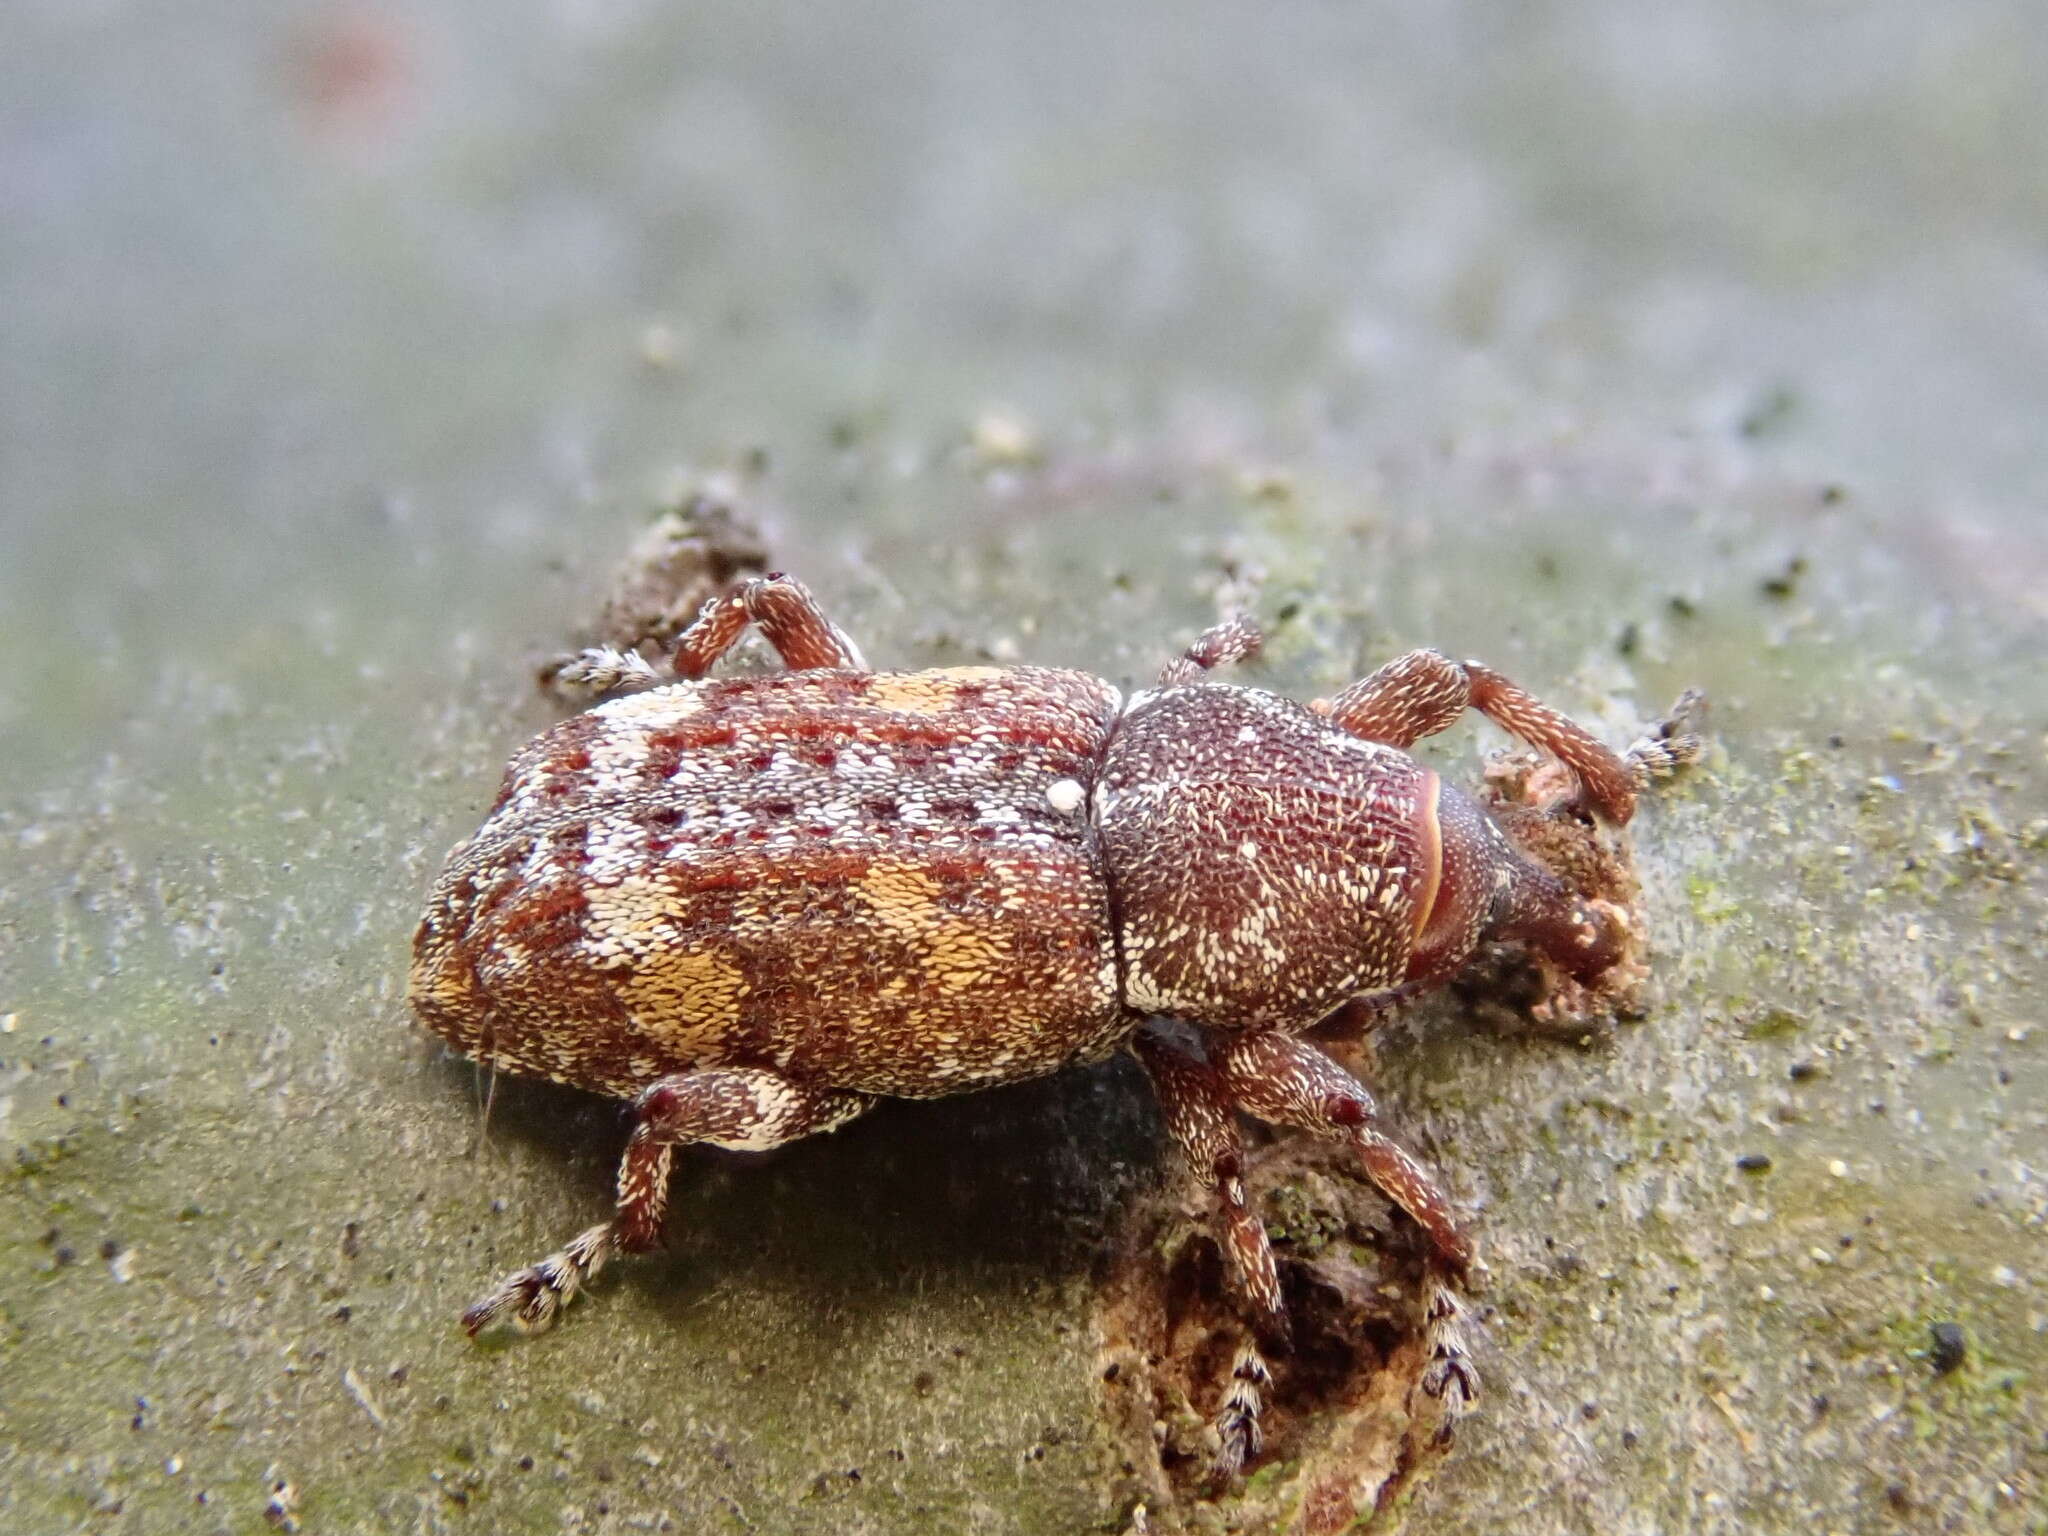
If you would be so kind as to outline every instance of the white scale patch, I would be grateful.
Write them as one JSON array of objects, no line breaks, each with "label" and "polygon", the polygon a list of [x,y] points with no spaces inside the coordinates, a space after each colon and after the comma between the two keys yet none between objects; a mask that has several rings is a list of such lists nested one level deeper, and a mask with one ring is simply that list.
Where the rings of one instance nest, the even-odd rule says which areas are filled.
[{"label": "white scale patch", "polygon": [[594,712],[610,720],[626,722],[642,730],[648,730],[675,723],[702,710],[703,706],[696,683],[679,683],[614,700],[598,706]]},{"label": "white scale patch", "polygon": [[1052,809],[1062,815],[1071,815],[1080,808],[1085,798],[1085,789],[1076,779],[1064,777],[1053,781],[1046,787],[1045,796]]},{"label": "white scale patch", "polygon": [[635,784],[647,759],[647,727],[637,726],[608,729],[590,744],[590,773],[593,783],[602,790]]},{"label": "white scale patch", "polygon": [[593,822],[586,835],[585,848],[588,860],[584,877],[593,883],[612,884],[624,879],[644,861],[643,830],[627,816],[611,816]]}]

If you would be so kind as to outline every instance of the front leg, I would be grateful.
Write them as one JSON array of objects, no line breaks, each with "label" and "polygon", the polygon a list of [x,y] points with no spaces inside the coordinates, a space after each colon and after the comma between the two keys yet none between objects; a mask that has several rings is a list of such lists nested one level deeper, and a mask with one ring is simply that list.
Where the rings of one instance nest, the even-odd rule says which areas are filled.
[{"label": "front leg", "polygon": [[1230,1478],[1261,1450],[1263,1393],[1271,1378],[1260,1340],[1278,1354],[1288,1352],[1290,1332],[1270,1241],[1262,1220],[1248,1205],[1242,1180],[1243,1144],[1234,1108],[1219,1075],[1210,1067],[1141,1032],[1133,1041],[1133,1049],[1154,1085],[1165,1121],[1188,1173],[1213,1199],[1212,1217],[1239,1303],[1251,1332],[1236,1353],[1229,1382],[1212,1422],[1220,1440],[1214,1469],[1219,1477]]},{"label": "front leg", "polygon": [[804,1136],[836,1129],[873,1103],[868,1095],[808,1087],[764,1070],[707,1069],[656,1079],[635,1101],[637,1121],[619,1168],[617,1209],[611,1221],[586,1229],[553,1255],[507,1276],[491,1294],[465,1311],[461,1321],[471,1336],[507,1317],[522,1331],[542,1331],[616,1253],[644,1253],[658,1246],[665,1213],[674,1148],[699,1141],[738,1150],[764,1150]]},{"label": "front leg", "polygon": [[1496,672],[1476,661],[1456,662],[1431,650],[1417,650],[1398,657],[1330,699],[1312,705],[1352,734],[1406,750],[1418,740],[1449,728],[1468,707],[1478,710],[1503,729],[1561,761],[1577,779],[1583,798],[1607,820],[1621,826],[1632,817],[1638,783],[1637,768],[1572,720],[1536,699]]},{"label": "front leg", "polygon": [[1374,1103],[1363,1085],[1315,1047],[1276,1030],[1212,1038],[1211,1063],[1232,1103],[1263,1120],[1298,1127],[1318,1136],[1352,1144],[1371,1180],[1421,1227],[1429,1246],[1425,1303],[1425,1342],[1432,1359],[1423,1379],[1424,1390],[1444,1401],[1447,1415],[1460,1416],[1477,1397],[1477,1377],[1463,1340],[1460,1288],[1473,1263],[1471,1245],[1459,1227],[1452,1204],[1428,1169],[1374,1125]]}]

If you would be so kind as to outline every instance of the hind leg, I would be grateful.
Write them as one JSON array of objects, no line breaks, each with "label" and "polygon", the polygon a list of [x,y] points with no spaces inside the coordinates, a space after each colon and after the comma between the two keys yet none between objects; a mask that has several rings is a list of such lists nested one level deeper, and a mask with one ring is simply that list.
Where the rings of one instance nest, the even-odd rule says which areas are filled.
[{"label": "hind leg", "polygon": [[507,1276],[493,1292],[463,1313],[462,1324],[472,1336],[506,1317],[522,1331],[541,1331],[614,1254],[647,1252],[659,1244],[675,1147],[698,1141],[740,1150],[763,1150],[809,1135],[836,1129],[870,1106],[870,1096],[807,1087],[763,1070],[706,1069],[658,1079],[636,1101],[637,1122],[619,1167],[617,1211],[611,1221],[586,1229],[553,1255]]},{"label": "hind leg", "polygon": [[[675,678],[699,680],[737,643],[749,623],[755,624],[789,670],[836,669],[870,671],[857,645],[826,616],[809,590],[794,578],[780,573],[749,580],[708,601],[678,640],[670,662]],[[553,670],[549,682],[590,698],[634,692],[661,685],[663,678],[638,653],[604,646],[585,649]]]},{"label": "hind leg", "polygon": [[752,621],[791,671],[822,669],[870,670],[857,645],[825,615],[811,592],[793,577],[777,573],[742,583],[730,593],[708,602],[688,629],[678,638],[673,664],[677,676],[689,680],[700,678],[736,643],[748,623]]}]

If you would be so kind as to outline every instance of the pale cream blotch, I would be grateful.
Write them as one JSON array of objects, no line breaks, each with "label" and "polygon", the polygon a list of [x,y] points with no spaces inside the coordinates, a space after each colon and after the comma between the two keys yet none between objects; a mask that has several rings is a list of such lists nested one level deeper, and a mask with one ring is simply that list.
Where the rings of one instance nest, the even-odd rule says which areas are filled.
[{"label": "pale cream blotch", "polygon": [[604,703],[592,712],[607,723],[590,744],[590,780],[597,792],[630,792],[637,788],[649,753],[649,736],[704,711],[699,684],[680,683]]},{"label": "pale cream blotch", "polygon": [[911,673],[879,674],[870,682],[862,701],[870,706],[913,715],[936,715],[954,708],[962,684],[991,683],[1005,676],[1005,669],[985,666],[964,666]]}]

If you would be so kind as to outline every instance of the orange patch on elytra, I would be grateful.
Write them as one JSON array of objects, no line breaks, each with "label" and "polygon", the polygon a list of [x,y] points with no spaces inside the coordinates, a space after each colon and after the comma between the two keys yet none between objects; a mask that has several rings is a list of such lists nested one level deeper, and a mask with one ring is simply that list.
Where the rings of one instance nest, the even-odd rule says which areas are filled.
[{"label": "orange patch on elytra", "polygon": [[675,1048],[700,1042],[707,1036],[739,1023],[741,1002],[749,989],[746,977],[735,960],[715,949],[656,951],[623,976],[617,994],[631,1012],[637,1026]]},{"label": "orange patch on elytra", "polygon": [[870,903],[877,918],[892,931],[909,935],[915,934],[938,920],[936,901],[938,883],[923,869],[914,864],[897,860],[875,860],[861,875],[856,884]]},{"label": "orange patch on elytra", "polygon": [[950,912],[940,905],[942,886],[926,868],[900,861],[876,861],[857,884],[878,924],[913,950],[930,980],[943,991],[961,991],[1002,977],[1012,947],[1009,931]]},{"label": "orange patch on elytra", "polygon": [[1004,981],[1012,947],[1008,931],[954,919],[933,935],[922,967],[942,991],[961,991],[986,983]]},{"label": "orange patch on elytra", "polygon": [[964,666],[913,673],[877,674],[868,686],[863,703],[908,714],[929,715],[942,713],[955,707],[964,691],[993,681],[1004,675],[1004,669],[986,666]]}]

